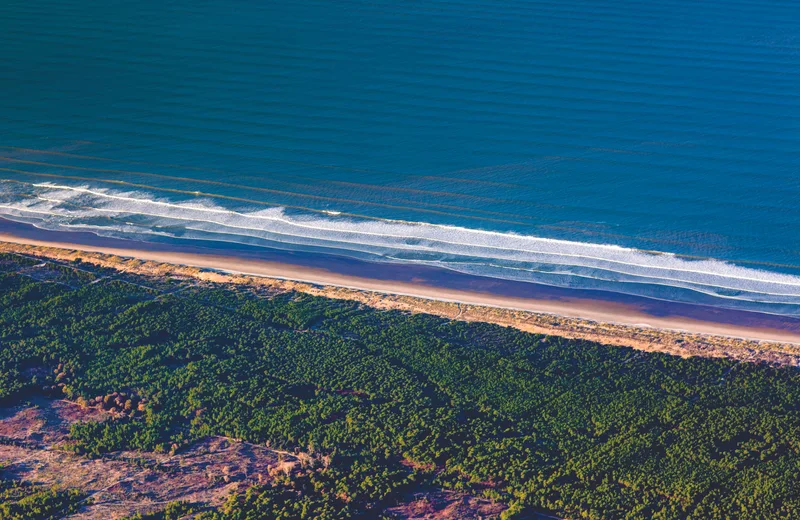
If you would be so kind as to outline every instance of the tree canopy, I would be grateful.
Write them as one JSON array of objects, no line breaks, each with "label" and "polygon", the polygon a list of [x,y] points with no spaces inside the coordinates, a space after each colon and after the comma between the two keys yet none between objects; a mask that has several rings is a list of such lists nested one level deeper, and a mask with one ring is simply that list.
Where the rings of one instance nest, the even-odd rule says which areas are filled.
[{"label": "tree canopy", "polygon": [[18,273],[22,260],[6,254],[0,260],[0,398],[7,405],[46,391],[86,402],[118,393],[121,418],[73,426],[76,451],[91,457],[121,449],[173,451],[207,435],[223,435],[291,450],[297,448],[328,457],[329,464],[312,473],[259,486],[231,498],[220,511],[203,513],[208,518],[325,518],[376,517],[412,489],[435,487],[483,494],[513,506],[505,516],[543,511],[573,519],[800,518],[800,375],[797,370],[719,359],[683,358],[526,333],[489,324],[452,321],[430,316],[378,311],[352,303],[289,293],[267,296],[242,288],[211,286],[186,287],[162,280],[157,290],[148,278],[106,278],[93,283],[68,274],[42,281]]}]

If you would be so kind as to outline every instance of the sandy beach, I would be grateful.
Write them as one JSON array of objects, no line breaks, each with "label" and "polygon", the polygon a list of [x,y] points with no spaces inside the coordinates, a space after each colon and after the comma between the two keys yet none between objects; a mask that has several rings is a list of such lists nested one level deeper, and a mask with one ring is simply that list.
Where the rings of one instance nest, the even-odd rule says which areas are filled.
[{"label": "sandy beach", "polygon": [[[198,270],[214,270],[218,276],[212,281],[226,281],[225,272],[237,277],[240,284],[242,276],[287,282],[287,289],[331,297],[359,300],[374,307],[431,313],[464,320],[493,322],[535,332],[585,339],[680,355],[732,356],[742,359],[762,359],[783,364],[797,364],[800,360],[800,325],[793,319],[738,311],[722,312],[698,308],[698,314],[716,319],[696,319],[686,315],[691,311],[652,313],[642,306],[618,301],[572,296],[568,293],[536,298],[536,291],[529,297],[492,291],[455,288],[422,275],[404,279],[388,279],[377,276],[359,276],[319,267],[243,257],[199,248],[195,252],[165,250],[140,242],[95,237],[96,240],[51,240],[55,233],[36,230],[42,239],[18,232],[0,232],[1,250],[14,251],[23,248],[38,255],[66,259],[94,253],[92,260],[111,255],[109,263],[118,265],[124,258],[177,266],[188,266],[196,275]],[[764,352],[778,353],[781,359],[774,359]],[[65,238],[80,238],[81,234],[64,234]]]}]

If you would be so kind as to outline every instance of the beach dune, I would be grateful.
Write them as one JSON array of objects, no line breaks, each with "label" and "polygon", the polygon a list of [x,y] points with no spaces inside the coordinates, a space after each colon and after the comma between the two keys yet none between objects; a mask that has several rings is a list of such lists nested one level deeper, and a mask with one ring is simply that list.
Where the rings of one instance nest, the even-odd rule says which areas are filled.
[{"label": "beach dune", "polygon": [[185,272],[199,276],[204,270],[214,270],[218,276],[212,280],[242,282],[242,278],[258,283],[259,279],[285,284],[285,288],[330,297],[357,300],[379,308],[431,313],[464,320],[493,322],[534,332],[593,340],[604,343],[683,355],[726,356],[788,364],[800,363],[800,323],[795,319],[740,311],[730,311],[664,302],[641,302],[631,298],[609,299],[606,295],[542,287],[518,282],[511,284],[428,268],[377,264],[338,258],[309,258],[271,252],[245,254],[198,247],[186,248],[117,239],[107,239],[84,233],[53,233],[13,223],[10,231],[0,232],[3,250],[69,260],[92,253],[91,261],[103,261],[120,268],[122,257],[191,268]]}]

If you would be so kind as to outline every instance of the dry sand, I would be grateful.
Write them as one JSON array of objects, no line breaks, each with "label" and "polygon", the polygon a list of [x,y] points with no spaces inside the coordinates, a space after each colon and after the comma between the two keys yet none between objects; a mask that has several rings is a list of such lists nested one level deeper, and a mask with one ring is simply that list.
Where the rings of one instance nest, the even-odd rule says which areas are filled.
[{"label": "dry sand", "polygon": [[[25,252],[53,258],[69,259],[81,256],[95,263],[145,274],[168,271],[216,282],[252,283],[257,285],[270,284],[280,289],[358,301],[376,308],[428,313],[462,320],[492,322],[529,331],[686,356],[699,355],[771,362],[778,364],[800,364],[800,333],[776,328],[760,328],[677,317],[649,315],[631,305],[608,301],[573,298],[546,300],[505,296],[481,292],[451,289],[419,284],[345,275],[317,268],[212,254],[173,252],[46,241],[0,233],[1,250]],[[156,267],[130,263],[125,258],[170,265]],[[223,271],[231,275],[204,273],[196,268]]]}]

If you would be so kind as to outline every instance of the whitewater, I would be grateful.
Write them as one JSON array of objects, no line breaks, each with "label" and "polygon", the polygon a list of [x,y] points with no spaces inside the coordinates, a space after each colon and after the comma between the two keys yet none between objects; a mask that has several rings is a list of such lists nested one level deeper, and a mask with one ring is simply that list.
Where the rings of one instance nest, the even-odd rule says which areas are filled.
[{"label": "whitewater", "polygon": [[474,275],[578,289],[599,290],[680,302],[700,303],[727,308],[758,311],[791,316],[800,315],[800,276],[744,266],[712,258],[694,259],[666,252],[646,251],[615,245],[572,241],[457,226],[358,216],[334,211],[302,212],[278,206],[261,209],[227,206],[200,196],[177,201],[140,190],[118,190],[86,185],[12,182],[0,182],[0,215],[12,220],[29,223],[44,229],[90,231],[101,236],[141,239],[210,241],[335,254],[382,262],[424,264]]}]

